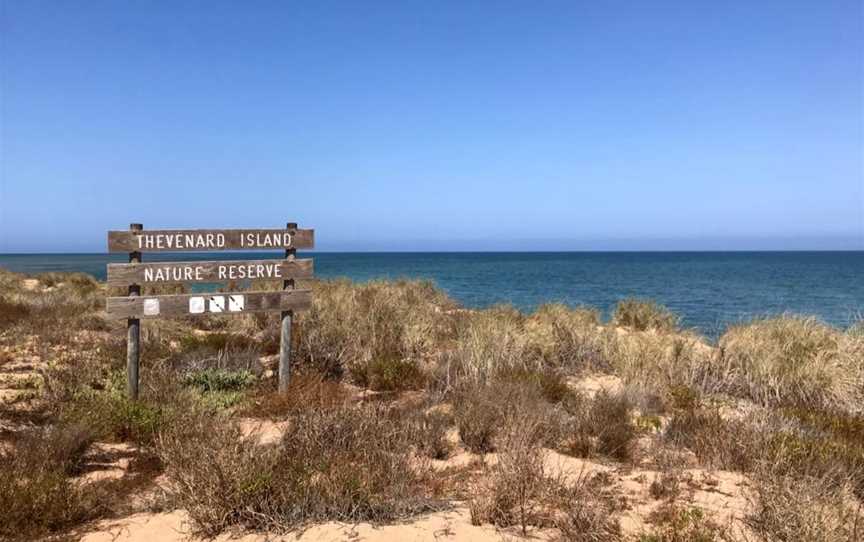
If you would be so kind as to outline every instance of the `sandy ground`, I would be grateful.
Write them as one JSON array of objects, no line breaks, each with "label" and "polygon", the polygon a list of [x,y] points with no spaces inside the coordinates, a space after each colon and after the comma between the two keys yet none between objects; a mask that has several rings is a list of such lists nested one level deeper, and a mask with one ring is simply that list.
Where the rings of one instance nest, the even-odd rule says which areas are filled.
[{"label": "sandy ground", "polygon": [[[451,510],[422,516],[409,523],[379,526],[366,523],[346,524],[333,522],[311,526],[305,530],[281,535],[265,533],[236,533],[222,534],[213,540],[219,541],[262,542],[291,541],[311,542],[342,541],[418,542],[450,540],[469,542],[499,542],[503,540],[526,540],[513,531],[498,529],[489,525],[479,526],[471,525],[469,510],[463,506]],[[82,538],[82,542],[148,542],[157,540],[167,542],[189,541],[190,528],[187,515],[182,510],[168,513],[154,514],[138,514],[122,520],[101,523],[98,532],[89,533]],[[529,533],[527,540],[551,541],[554,535],[550,532],[534,531]]]},{"label": "sandy ground", "polygon": [[[246,542],[283,541],[433,541],[450,540],[484,542],[508,540],[553,540],[555,532],[534,529],[524,538],[517,529],[501,529],[490,525],[476,526],[471,524],[467,503],[454,501],[452,509],[420,516],[408,521],[391,525],[353,524],[331,522],[309,526],[303,530],[284,534],[235,531],[218,536],[217,541],[239,540]],[[607,489],[625,504],[623,512],[617,515],[624,535],[639,535],[651,529],[646,518],[666,501],[651,496],[651,484],[664,474],[658,470],[629,468],[564,455],[552,450],[544,450],[544,465],[547,473],[571,483],[583,478],[601,475],[608,480]],[[742,520],[748,509],[748,479],[739,473],[692,468],[679,471],[679,490],[675,500],[677,505],[702,509],[719,524],[740,529]],[[101,521],[88,526],[82,540],[91,542],[106,541],[177,541],[194,539],[189,518],[184,510],[175,510],[170,512],[138,513],[121,519]],[[126,444],[98,444],[88,455],[91,459],[81,483],[93,480],[122,477],[129,465],[129,455],[133,450]],[[440,472],[450,469],[481,468],[484,463],[491,466],[497,463],[497,456],[493,453],[482,457],[458,448],[447,460],[433,461],[431,466]],[[241,422],[247,435],[264,443],[277,442],[286,429],[285,423],[248,419]],[[449,435],[451,441],[459,440],[454,428]],[[156,480],[157,486],[165,481]]]}]

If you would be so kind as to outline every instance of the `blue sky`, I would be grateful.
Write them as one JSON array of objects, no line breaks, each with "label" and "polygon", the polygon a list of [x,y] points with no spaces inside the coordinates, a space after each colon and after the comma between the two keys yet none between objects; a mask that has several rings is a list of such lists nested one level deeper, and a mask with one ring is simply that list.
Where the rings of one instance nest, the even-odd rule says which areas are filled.
[{"label": "blue sky", "polygon": [[411,250],[864,248],[864,15],[861,1],[499,2],[53,2],[2,0],[0,99],[0,251],[104,251],[105,231],[141,221],[147,227],[272,227],[293,220],[316,229],[318,248],[333,250]]}]

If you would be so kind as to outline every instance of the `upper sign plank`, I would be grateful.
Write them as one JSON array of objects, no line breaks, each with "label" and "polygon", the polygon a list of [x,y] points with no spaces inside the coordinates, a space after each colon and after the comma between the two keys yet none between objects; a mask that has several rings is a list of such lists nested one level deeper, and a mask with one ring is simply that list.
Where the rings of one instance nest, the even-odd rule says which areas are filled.
[{"label": "upper sign plank", "polygon": [[250,250],[311,249],[314,245],[314,229],[233,229],[221,230],[166,230],[108,231],[108,252],[186,252],[220,250]]}]

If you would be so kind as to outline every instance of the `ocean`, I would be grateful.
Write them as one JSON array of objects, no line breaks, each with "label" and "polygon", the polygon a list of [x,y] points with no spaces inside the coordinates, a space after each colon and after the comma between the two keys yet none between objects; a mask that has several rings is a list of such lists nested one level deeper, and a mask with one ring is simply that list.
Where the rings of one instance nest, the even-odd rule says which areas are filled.
[{"label": "ocean", "polygon": [[[547,302],[595,306],[608,315],[618,300],[632,296],[657,300],[681,316],[683,325],[715,338],[729,325],[757,317],[789,312],[812,315],[842,328],[864,316],[864,252],[570,252],[344,253],[305,253],[298,256],[314,257],[316,277],[346,277],[360,282],[378,278],[429,278],[465,307],[478,308],[506,302],[528,312]],[[0,267],[31,274],[52,271],[79,271],[104,280],[106,262],[126,262],[126,255],[84,254],[44,254],[24,255],[0,254]],[[212,253],[144,255],[146,261],[173,261],[280,257],[277,253]]]}]

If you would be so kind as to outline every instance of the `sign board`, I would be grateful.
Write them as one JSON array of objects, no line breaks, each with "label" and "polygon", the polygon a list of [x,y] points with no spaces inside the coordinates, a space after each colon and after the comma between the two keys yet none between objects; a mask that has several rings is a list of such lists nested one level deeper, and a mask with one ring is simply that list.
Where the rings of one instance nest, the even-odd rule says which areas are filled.
[{"label": "sign board", "polygon": [[314,240],[314,229],[237,229],[227,230],[211,229],[205,230],[172,230],[108,231],[108,252],[192,252],[222,250],[260,250],[307,249],[313,248]]},{"label": "sign board", "polygon": [[193,294],[149,296],[108,297],[107,310],[115,318],[151,318],[223,313],[236,315],[253,312],[303,310],[310,308],[312,298],[310,290],[287,290],[272,292],[248,292]]},{"label": "sign board", "polygon": [[175,262],[128,264],[107,264],[107,282],[109,286],[127,286],[131,284],[147,285],[152,284],[207,282],[211,283],[241,280],[280,280],[292,278],[309,278],[313,276],[313,259],[280,260],[272,259],[270,260]]},{"label": "sign board", "polygon": [[[296,250],[314,247],[314,230],[297,228],[296,224],[288,223],[285,229],[146,230],[139,224],[131,224],[129,231],[108,231],[108,252],[129,252],[129,264],[107,264],[107,285],[128,287],[128,296],[107,298],[106,311],[109,317],[128,319],[127,350],[127,380],[129,396],[137,399],[140,334],[140,319],[204,315],[239,315],[258,312],[276,311],[281,313],[279,391],[286,391],[290,372],[290,337],[293,312],[310,308],[312,301],[311,290],[294,290],[294,278],[309,278],[313,276],[313,260],[295,258]],[[177,295],[141,295],[141,287],[148,285],[186,283],[224,283],[245,280],[282,280],[282,291],[220,292]],[[285,259],[266,259],[262,260],[141,263],[141,253],[178,251],[187,252],[214,251],[221,250],[283,250]]]}]

